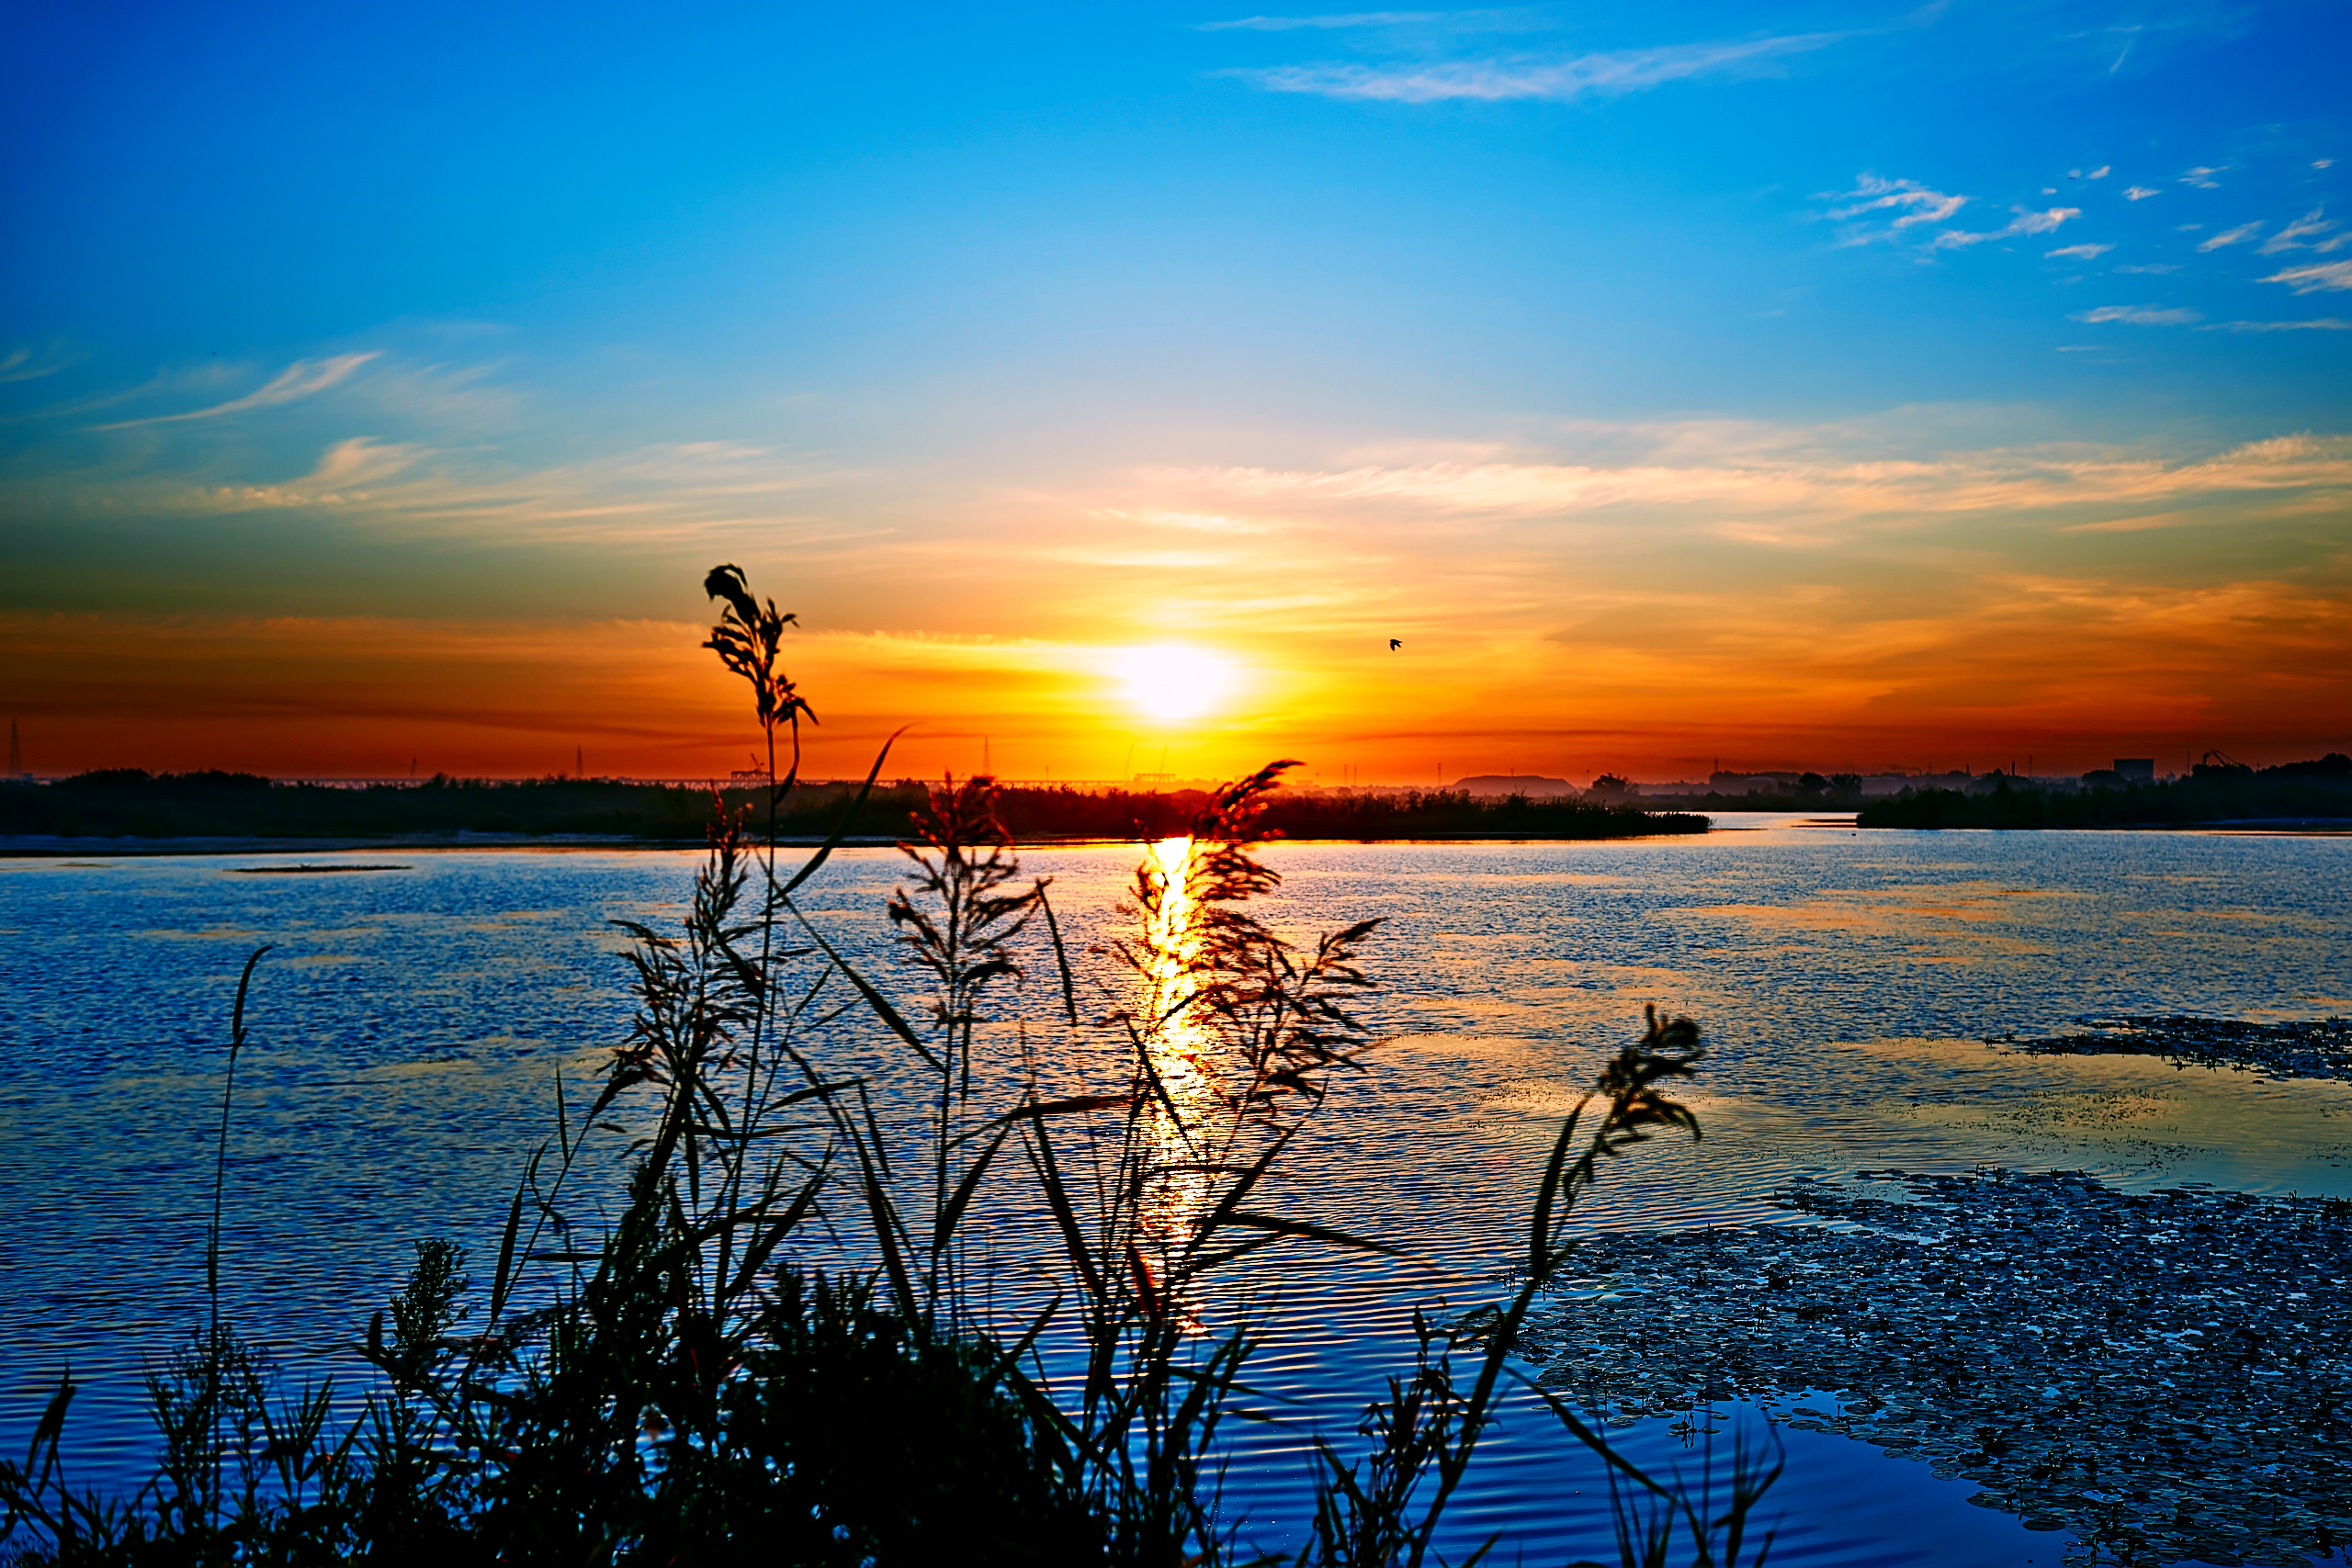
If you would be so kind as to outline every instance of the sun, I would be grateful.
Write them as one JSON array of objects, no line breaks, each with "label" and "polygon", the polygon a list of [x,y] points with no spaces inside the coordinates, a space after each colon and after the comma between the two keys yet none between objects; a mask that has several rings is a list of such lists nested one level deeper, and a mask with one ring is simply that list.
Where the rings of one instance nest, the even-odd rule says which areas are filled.
[{"label": "sun", "polygon": [[1234,667],[1225,657],[1207,650],[1179,644],[1163,644],[1120,650],[1111,662],[1110,672],[1120,682],[1123,696],[1141,716],[1157,724],[1178,724],[1199,716],[1216,706],[1234,685]]}]

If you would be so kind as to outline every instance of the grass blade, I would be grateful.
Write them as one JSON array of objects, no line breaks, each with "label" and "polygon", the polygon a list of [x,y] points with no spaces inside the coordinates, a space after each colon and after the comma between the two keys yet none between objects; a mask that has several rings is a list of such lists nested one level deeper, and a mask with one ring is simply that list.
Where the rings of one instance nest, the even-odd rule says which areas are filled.
[{"label": "grass blade", "polygon": [[786,897],[818,871],[844,840],[868,796],[895,740],[904,733],[903,726],[885,742],[857,795],[845,811],[837,828],[819,849],[774,896],[779,899]]},{"label": "grass blade", "polygon": [[985,1170],[1014,1129],[1014,1122],[1008,1118],[969,1167],[947,1202],[941,1210],[936,1231],[932,1242],[932,1251],[938,1252],[952,1234],[974,1194]]},{"label": "grass blade", "polygon": [[1045,1188],[1050,1210],[1062,1235],[1066,1251],[1080,1274],[1091,1302],[1100,1303],[1105,1299],[1103,1284],[1052,1152],[1046,1124],[1041,1119],[1030,1122],[1031,1137],[1025,1142],[1032,1154],[1033,1166]]},{"label": "grass blade", "polygon": [[935,1071],[944,1071],[942,1061],[922,1040],[888,999],[853,968],[795,906],[786,905],[831,962],[850,981],[868,1005],[889,1029],[914,1050]]},{"label": "grass blade", "polygon": [[1552,1151],[1539,1188],[1530,1224],[1530,1251],[1527,1269],[1530,1279],[1543,1279],[1550,1273],[1552,1213],[1562,1184],[1564,1168],[1578,1125],[1583,1108],[1582,1101],[1566,1121]]},{"label": "grass blade", "polygon": [[1360,1237],[1328,1226],[1238,1209],[1223,1215],[1218,1222],[1221,1226],[1237,1226],[1268,1232],[1279,1236],[1316,1240],[1337,1247],[1396,1257],[1411,1257],[1404,1248]]},{"label": "grass blade", "polygon": [[525,1188],[518,1184],[510,1207],[510,1214],[504,1229],[498,1260],[493,1277],[488,1316],[490,1325],[494,1328],[503,1312],[514,1284],[513,1268],[520,1230]]},{"label": "grass blade", "polygon": [[1073,975],[1056,916],[1046,895],[1051,878],[1040,878],[1035,881],[1035,898],[1045,913],[1057,963],[1069,1022],[1074,1027],[1079,1024]]}]

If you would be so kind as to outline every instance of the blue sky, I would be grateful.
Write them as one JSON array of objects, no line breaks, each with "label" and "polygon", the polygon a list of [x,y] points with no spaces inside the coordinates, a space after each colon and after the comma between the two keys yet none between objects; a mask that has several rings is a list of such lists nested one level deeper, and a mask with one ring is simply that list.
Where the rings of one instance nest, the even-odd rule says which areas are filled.
[{"label": "blue sky", "polygon": [[[1102,649],[1175,635],[1215,645],[1248,671],[1233,747],[1298,730],[1368,757],[1468,747],[1660,768],[1722,745],[1892,749],[1945,730],[2125,742],[2096,728],[2154,626],[2195,626],[2204,660],[2155,674],[2145,738],[2301,747],[2293,716],[2341,697],[2346,577],[2352,289],[2344,6],[1945,5],[1916,9],[1550,6],[1354,14],[1170,8],[978,10],[22,7],[14,14],[0,297],[0,613],[22,650],[17,707],[66,705],[41,672],[196,623],[355,617],[421,649],[481,629],[688,621],[707,556],[766,570],[820,636],[868,640],[828,665],[878,726],[900,648],[955,646],[948,693],[990,679],[1083,682]],[[2077,602],[2146,604],[2086,655],[2107,684],[2005,701],[2001,659],[1956,629],[1999,612],[2035,637],[2078,634]],[[1403,726],[1351,695],[1353,640],[1401,625],[1443,653]],[[454,705],[420,718],[483,764],[582,716]],[[1747,686],[1754,649],[1876,616],[1881,635]],[[256,653],[231,705],[317,704]],[[1564,648],[1596,679],[1584,709],[1549,699]],[[135,703],[134,682],[88,676],[72,704]],[[1088,723],[1075,687],[1040,736]],[[1955,691],[1938,664],[1984,670],[1979,690]],[[1672,624],[1690,690],[1660,662]],[[519,684],[528,655],[484,653]]]}]

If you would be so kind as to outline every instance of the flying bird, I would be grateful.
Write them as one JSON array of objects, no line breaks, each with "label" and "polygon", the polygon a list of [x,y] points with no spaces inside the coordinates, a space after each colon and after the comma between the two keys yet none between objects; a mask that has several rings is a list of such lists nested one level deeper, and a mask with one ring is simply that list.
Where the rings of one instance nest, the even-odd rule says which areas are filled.
[{"label": "flying bird", "polygon": [[1393,637],[1389,639],[1389,647],[1392,651],[1401,649],[1401,639]]}]

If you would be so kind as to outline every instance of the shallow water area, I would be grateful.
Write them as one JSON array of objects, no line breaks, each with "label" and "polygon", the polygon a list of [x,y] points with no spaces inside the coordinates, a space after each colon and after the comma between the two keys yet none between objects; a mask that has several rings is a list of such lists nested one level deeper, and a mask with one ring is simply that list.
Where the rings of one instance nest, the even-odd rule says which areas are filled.
[{"label": "shallow water area", "polygon": [[[1657,1144],[1611,1166],[1581,1222],[1619,1231],[1804,1223],[1772,1199],[1791,1179],[1871,1170],[2085,1169],[2133,1191],[2190,1180],[2260,1192],[2352,1195],[2352,1087],[2171,1066],[2153,1058],[2019,1056],[1985,1046],[1986,1036],[2049,1034],[2085,1013],[2140,1011],[2290,1020],[2352,1011],[2352,951],[2337,928],[2352,886],[2346,840],[2265,835],[1880,833],[1770,821],[1704,838],[1579,844],[1278,845],[1277,922],[1302,934],[1381,915],[1368,1014],[1386,1039],[1366,1073],[1340,1083],[1279,1196],[1285,1212],[1409,1243],[1443,1274],[1305,1259],[1268,1280],[1275,1332],[1255,1378],[1295,1403],[1243,1450],[1230,1501],[1274,1545],[1304,1527],[1306,1431],[1347,1439],[1363,1402],[1399,1363],[1412,1302],[1491,1295],[1557,1118],[1652,1001],[1702,1021],[1712,1048],[1693,1099],[1707,1135],[1700,1145]],[[662,923],[680,909],[697,857],[672,852],[384,852],[99,860],[77,847],[75,861],[0,861],[0,1195],[16,1221],[0,1238],[0,1443],[17,1443],[64,1362],[87,1384],[68,1449],[82,1481],[125,1479],[147,1443],[139,1369],[198,1317],[227,1008],[244,953],[264,942],[229,1156],[226,1308],[299,1373],[350,1369],[349,1343],[405,1272],[413,1238],[491,1235],[521,1160],[549,1125],[553,1073],[582,1085],[628,1025],[616,917]],[[1795,1431],[1773,1505],[1787,1516],[1775,1562],[1963,1564],[2059,1561],[2071,1538],[1965,1502],[1975,1487],[1834,1434]],[[1451,1529],[1505,1534],[1498,1562],[1611,1555],[1600,1472],[1540,1414],[1520,1409],[1490,1439]],[[887,851],[840,854],[805,900],[854,959],[912,993],[888,953],[881,908],[901,863]],[[1111,846],[1035,852],[1075,949],[1107,933],[1135,851]],[[1697,1464],[1694,1435],[1652,1421],[1619,1434],[1642,1462]],[[402,867],[346,874],[230,874],[337,863]],[[1723,1427],[1759,1418],[1721,1404]],[[854,1046],[887,1073],[881,1042]]]}]

